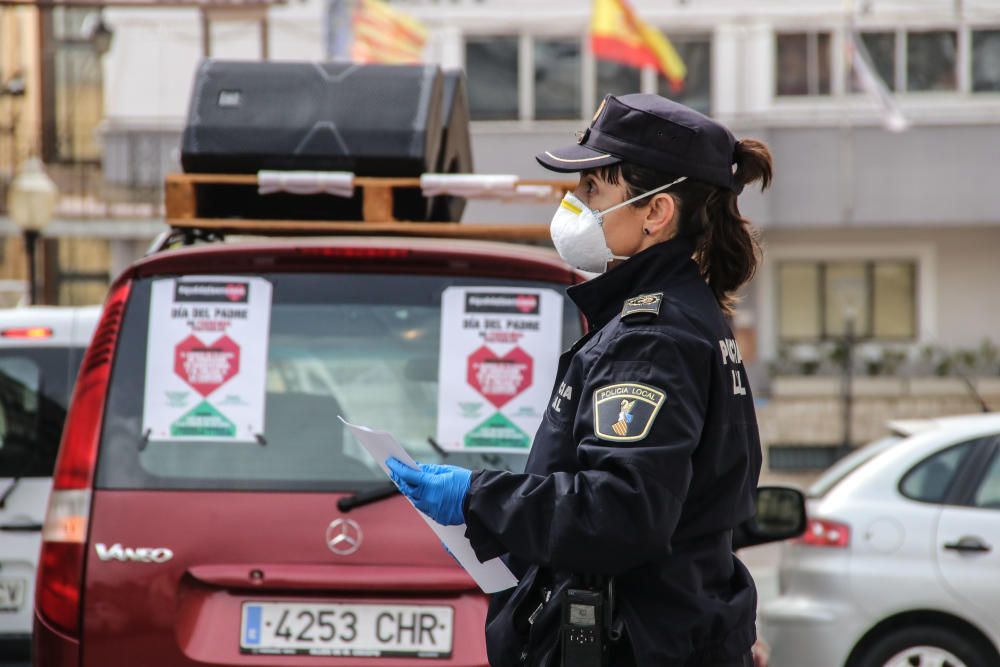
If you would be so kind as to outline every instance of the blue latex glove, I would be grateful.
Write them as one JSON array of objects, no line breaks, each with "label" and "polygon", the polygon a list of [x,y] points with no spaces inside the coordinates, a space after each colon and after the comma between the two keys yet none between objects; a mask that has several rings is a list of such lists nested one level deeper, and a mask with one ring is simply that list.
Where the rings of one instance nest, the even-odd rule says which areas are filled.
[{"label": "blue latex glove", "polygon": [[456,466],[428,464],[420,464],[420,470],[414,470],[393,457],[385,462],[390,471],[390,476],[404,494],[411,500],[417,508],[441,525],[458,525],[464,523],[462,506],[470,484],[472,471]]}]

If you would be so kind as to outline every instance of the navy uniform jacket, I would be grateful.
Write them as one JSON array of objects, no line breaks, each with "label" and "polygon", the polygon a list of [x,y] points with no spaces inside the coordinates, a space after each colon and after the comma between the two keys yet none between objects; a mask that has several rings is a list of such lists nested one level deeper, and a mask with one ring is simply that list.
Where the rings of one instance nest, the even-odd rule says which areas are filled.
[{"label": "navy uniform jacket", "polygon": [[587,318],[591,330],[561,357],[555,386],[523,474],[491,470],[474,472],[464,506],[468,537],[481,561],[503,555],[521,581],[517,587],[493,596],[487,620],[487,651],[493,667],[559,665],[559,594],[576,575],[614,575],[617,615],[625,634],[612,651],[611,665],[743,665],[755,637],[756,590],[748,571],[732,552],[732,529],[752,516],[761,457],[753,402],[740,354],[719,306],[691,257],[694,247],[690,239],[678,238],[653,246],[597,278],[571,288],[569,294]]}]

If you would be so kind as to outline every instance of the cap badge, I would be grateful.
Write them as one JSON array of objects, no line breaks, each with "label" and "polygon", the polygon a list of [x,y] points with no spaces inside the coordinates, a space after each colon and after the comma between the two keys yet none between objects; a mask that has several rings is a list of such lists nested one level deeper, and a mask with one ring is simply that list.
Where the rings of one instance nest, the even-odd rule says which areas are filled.
[{"label": "cap badge", "polygon": [[607,100],[606,96],[601,102],[594,115],[592,119],[591,124],[595,123],[601,114],[605,107]]}]

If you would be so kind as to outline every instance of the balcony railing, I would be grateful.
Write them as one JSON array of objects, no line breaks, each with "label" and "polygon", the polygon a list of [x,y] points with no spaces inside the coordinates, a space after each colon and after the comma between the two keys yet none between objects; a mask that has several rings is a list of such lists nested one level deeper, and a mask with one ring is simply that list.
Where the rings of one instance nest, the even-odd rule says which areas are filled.
[{"label": "balcony railing", "polygon": [[[60,196],[54,217],[64,219],[97,219],[108,220],[121,219],[162,218],[164,214],[162,182],[146,184],[121,184],[110,182],[106,179],[100,163],[56,163],[46,165],[46,170],[58,187]],[[6,194],[9,190],[11,177],[9,173],[0,173],[0,213],[6,214]]]}]

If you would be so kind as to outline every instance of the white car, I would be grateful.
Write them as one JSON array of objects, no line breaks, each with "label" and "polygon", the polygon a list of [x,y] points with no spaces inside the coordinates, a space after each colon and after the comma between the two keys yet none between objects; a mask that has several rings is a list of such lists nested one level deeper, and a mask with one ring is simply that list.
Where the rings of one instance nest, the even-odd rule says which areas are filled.
[{"label": "white car", "polygon": [[802,538],[784,545],[779,568],[779,596],[761,609],[762,632],[771,645],[771,667],[996,667],[1000,661],[1000,413],[893,423],[895,434],[853,453],[828,471],[809,491],[807,532]]},{"label": "white car", "polygon": [[30,307],[0,310],[0,658],[26,656],[30,643],[35,577],[39,556],[42,525],[52,484],[52,474],[71,391],[84,351],[91,339],[101,308]]}]

